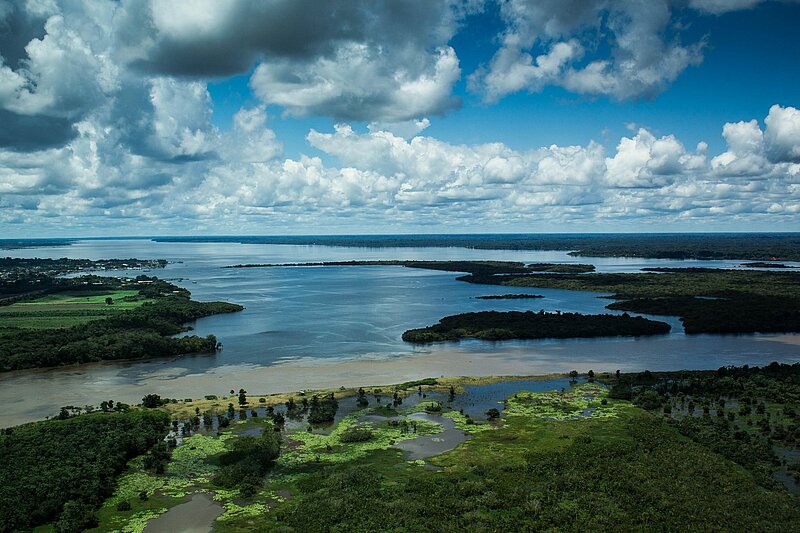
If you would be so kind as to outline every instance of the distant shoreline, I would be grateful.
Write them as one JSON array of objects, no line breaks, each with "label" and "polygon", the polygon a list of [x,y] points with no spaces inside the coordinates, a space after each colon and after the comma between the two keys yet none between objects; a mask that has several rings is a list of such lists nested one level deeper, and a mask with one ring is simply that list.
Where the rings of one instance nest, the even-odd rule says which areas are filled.
[{"label": "distant shoreline", "polygon": [[222,243],[379,248],[431,247],[444,248],[467,248],[489,250],[563,251],[574,257],[626,257],[687,260],[730,260],[774,262],[783,261],[800,262],[800,232],[771,232],[741,233],[737,232],[697,233],[670,232],[666,233],[508,233],[486,234],[414,234],[350,235],[192,236],[132,236],[41,238],[0,239],[0,249],[71,245],[80,240],[149,240],[160,243]]}]

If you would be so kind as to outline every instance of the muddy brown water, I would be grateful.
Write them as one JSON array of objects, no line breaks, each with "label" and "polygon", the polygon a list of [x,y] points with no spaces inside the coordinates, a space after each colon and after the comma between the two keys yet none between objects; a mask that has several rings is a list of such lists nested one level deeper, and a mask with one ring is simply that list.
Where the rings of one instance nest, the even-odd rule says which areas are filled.
[{"label": "muddy brown water", "polygon": [[194,493],[189,501],[176,506],[149,522],[144,530],[145,533],[194,533],[211,532],[214,520],[224,512],[223,507],[212,499],[208,493]]}]

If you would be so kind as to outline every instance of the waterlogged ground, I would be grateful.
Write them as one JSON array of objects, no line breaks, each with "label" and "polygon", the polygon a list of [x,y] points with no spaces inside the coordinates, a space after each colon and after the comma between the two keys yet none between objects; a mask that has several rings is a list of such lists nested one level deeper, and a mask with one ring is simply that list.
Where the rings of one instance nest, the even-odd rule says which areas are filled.
[{"label": "waterlogged ground", "polygon": [[[800,523],[800,501],[787,490],[767,485],[752,472],[680,434],[670,420],[699,414],[688,407],[691,397],[673,404],[670,412],[646,411],[627,401],[609,398],[609,389],[597,382],[573,382],[561,376],[534,378],[442,378],[387,387],[364,387],[367,406],[358,405],[355,389],[335,390],[339,408],[333,423],[311,426],[302,408],[288,411],[284,404],[291,398],[299,405],[321,391],[266,396],[248,395],[246,408],[239,410],[237,395],[166,404],[178,427],[169,437],[180,441],[162,475],[146,469],[142,456],[130,462],[115,491],[97,514],[101,524],[95,531],[137,532],[212,531],[217,532],[354,530],[492,530],[549,529],[646,530],[656,523],[667,529],[728,530],[741,529],[794,531],[800,528],[783,526]],[[224,456],[240,439],[275,431],[274,415],[284,416],[280,455],[255,490],[223,489],[213,483]],[[198,412],[201,422],[192,429],[181,430]],[[795,462],[794,448],[785,450],[784,460]],[[202,423],[202,413],[213,414],[207,427]],[[612,375],[600,374],[598,379],[614,383]],[[217,415],[222,415],[231,422],[220,427]],[[350,437],[359,432],[368,436],[355,442]],[[729,410],[738,407],[732,398],[725,403]],[[794,482],[782,468],[787,486]]]},{"label": "waterlogged ground", "polygon": [[[216,422],[181,437],[163,474],[146,471],[141,457],[130,462],[128,472],[121,477],[116,492],[99,511],[100,525],[97,531],[115,531],[129,533],[185,530],[244,531],[274,523],[282,505],[289,501],[302,480],[325,466],[355,464],[378,456],[406,475],[412,475],[417,468],[443,470],[441,458],[448,453],[451,461],[458,456],[459,446],[478,435],[491,433],[502,427],[506,418],[530,422],[579,424],[583,421],[617,416],[619,410],[629,408],[608,400],[605,387],[590,383],[570,384],[565,378],[499,381],[483,384],[455,385],[453,397],[445,386],[412,386],[401,394],[402,402],[394,406],[389,389],[368,388],[368,407],[359,408],[351,391],[342,392],[335,422],[331,425],[311,428],[302,417],[288,418],[282,434],[282,452],[255,496],[245,497],[236,490],[221,489],[212,485],[212,477],[219,467],[218,460],[235,439],[275,430],[266,408],[273,404],[273,412],[285,414],[284,396],[268,397],[262,403],[255,396],[250,398],[254,406],[242,415],[237,409],[229,426],[221,429]],[[179,419],[192,412],[191,405],[205,408],[212,404],[220,406],[236,399],[232,396],[205,403],[181,404],[167,406]],[[344,442],[342,436],[355,429],[368,430],[372,437],[362,442]],[[503,413],[501,418],[489,421],[484,412],[492,407]],[[119,502],[129,502],[130,510],[118,511]]]}]

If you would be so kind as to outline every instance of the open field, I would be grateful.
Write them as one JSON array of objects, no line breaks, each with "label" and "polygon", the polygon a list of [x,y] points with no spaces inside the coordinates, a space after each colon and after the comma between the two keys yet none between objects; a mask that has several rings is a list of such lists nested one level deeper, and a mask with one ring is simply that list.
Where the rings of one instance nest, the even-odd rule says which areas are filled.
[{"label": "open field", "polygon": [[[150,299],[138,295],[137,290],[113,290],[111,291],[71,291],[47,295],[30,301],[18,302],[8,306],[0,306],[0,329],[7,328],[42,329],[66,328],[111,316],[117,312],[137,308]],[[108,304],[105,298],[112,298],[112,303]]]}]

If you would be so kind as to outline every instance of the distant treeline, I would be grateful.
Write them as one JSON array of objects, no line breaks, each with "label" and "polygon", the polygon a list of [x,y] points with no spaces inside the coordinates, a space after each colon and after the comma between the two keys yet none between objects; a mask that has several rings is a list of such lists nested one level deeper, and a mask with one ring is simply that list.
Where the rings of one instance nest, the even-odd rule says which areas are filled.
[{"label": "distant treeline", "polygon": [[498,299],[535,299],[544,298],[544,296],[536,294],[502,294],[500,295],[491,295],[477,296],[474,298],[479,299],[489,300]]},{"label": "distant treeline", "polygon": [[449,235],[443,234],[421,235],[293,236],[251,236],[161,237],[153,239],[159,242],[195,242],[259,244],[282,244],[380,248],[389,247],[459,247],[481,249],[540,250],[567,250],[578,256],[667,258],[680,259],[737,259],[753,261],[800,261],[800,233],[701,233],[681,234],[666,234],[471,234]]},{"label": "distant treeline", "polygon": [[540,287],[612,293],[614,299],[621,300],[608,305],[609,309],[629,311],[640,313],[681,317],[686,333],[800,332],[800,273],[796,272],[707,269],[679,269],[659,268],[657,273],[608,273],[577,275],[469,275],[458,278],[466,282],[507,286]]},{"label": "distant treeline", "polygon": [[56,419],[28,424],[4,430],[0,435],[0,532],[24,531],[55,521],[55,531],[82,531],[97,525],[93,512],[114,492],[117,477],[123,472],[129,460],[147,451],[161,441],[167,432],[170,418],[167,413],[151,410],[136,410],[122,413],[94,413],[62,420]]},{"label": "distant treeline", "polygon": [[350,261],[316,262],[271,264],[273,263],[231,265],[223,268],[255,268],[278,267],[320,267],[343,266],[396,266],[453,272],[465,272],[473,274],[507,274],[541,272],[558,273],[576,273],[591,272],[595,270],[594,265],[584,264],[552,263],[538,263],[528,264],[520,262],[504,261],[435,261],[413,260],[352,260]]},{"label": "distant treeline", "polygon": [[583,338],[609,336],[636,336],[668,333],[671,328],[668,324],[639,317],[603,314],[597,315],[587,315],[572,313],[519,312],[515,311],[508,312],[486,311],[449,316],[441,319],[439,323],[429,327],[409,330],[402,335],[404,342],[423,343],[457,340],[463,338],[474,338],[486,340],[529,339],[552,338]]},{"label": "distant treeline", "polygon": [[[119,259],[97,260],[61,258],[60,259],[38,258],[22,258],[0,257],[0,305],[14,302],[5,300],[20,295],[39,295],[62,290],[73,290],[72,280],[56,277],[61,274],[79,272],[89,270],[109,270],[162,268],[167,265],[167,261],[162,259]],[[95,285],[100,285],[114,282],[97,277],[88,281]]]},{"label": "distant treeline", "polygon": [[741,266],[751,268],[764,268],[787,269],[794,269],[799,267],[787,265],[782,263],[754,262],[750,262],[748,263],[742,263]]},{"label": "distant treeline", "polygon": [[36,247],[66,246],[74,243],[74,241],[65,239],[0,239],[0,249],[16,249]]}]

